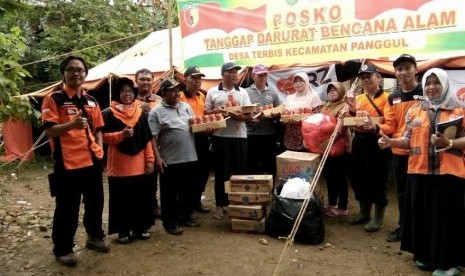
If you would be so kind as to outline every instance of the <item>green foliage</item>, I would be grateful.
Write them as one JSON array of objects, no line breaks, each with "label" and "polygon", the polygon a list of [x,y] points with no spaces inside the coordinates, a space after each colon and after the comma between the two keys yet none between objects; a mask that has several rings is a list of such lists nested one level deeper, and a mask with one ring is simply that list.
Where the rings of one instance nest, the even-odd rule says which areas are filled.
[{"label": "green foliage", "polygon": [[28,71],[22,68],[18,62],[23,56],[26,50],[26,46],[20,30],[18,27],[13,27],[9,33],[0,32],[0,99],[1,103],[0,108],[0,121],[4,122],[10,117],[22,119],[28,121],[36,115],[27,98],[20,96],[19,90],[19,86],[23,84],[26,77],[31,77]]},{"label": "green foliage", "polygon": [[[148,31],[164,28],[166,19],[165,11],[158,9],[144,8],[135,4],[130,0],[113,1],[111,5],[108,0],[76,0],[72,1],[54,0],[42,1],[43,5],[33,5],[26,15],[20,15],[23,28],[28,34],[28,42],[29,48],[23,63],[31,63],[46,58],[52,58],[43,62],[31,64],[26,67],[31,73],[36,82],[48,82],[62,79],[58,67],[63,55],[70,53],[81,56],[88,62],[91,68],[100,63],[113,57],[134,44],[146,36]],[[140,33],[144,33],[139,36],[118,41],[110,44],[106,43]],[[24,92],[30,92],[38,89],[35,87]]]},{"label": "green foliage", "polygon": [[[28,99],[17,95],[39,90],[61,79],[59,64],[64,57],[72,53],[83,57],[88,63],[91,68],[113,57],[142,39],[151,31],[166,28],[167,5],[157,6],[151,1],[144,1],[149,5],[141,6],[136,4],[131,0],[17,0],[0,0],[0,66],[0,99],[3,103],[0,107],[0,120],[4,120],[10,116],[26,119],[30,117],[36,118],[40,114],[29,107]],[[123,39],[130,36],[135,36],[128,39]],[[172,16],[177,16],[175,11]]]}]

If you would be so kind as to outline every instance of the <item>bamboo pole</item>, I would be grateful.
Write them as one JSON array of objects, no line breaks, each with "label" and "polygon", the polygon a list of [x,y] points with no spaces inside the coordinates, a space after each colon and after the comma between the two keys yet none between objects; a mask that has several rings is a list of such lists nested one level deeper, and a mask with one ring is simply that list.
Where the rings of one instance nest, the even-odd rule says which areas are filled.
[{"label": "bamboo pole", "polygon": [[172,37],[172,1],[170,0],[168,0],[168,21],[169,39],[169,47],[170,67],[170,71],[173,70],[173,56]]},{"label": "bamboo pole", "polygon": [[[324,152],[315,174],[310,184],[310,192],[308,196],[304,200],[301,208],[296,218],[296,220],[291,231],[286,240],[286,242],[280,257],[274,271],[273,276],[278,275],[280,265],[287,251],[293,244],[295,236],[299,228],[305,212],[308,205],[310,201],[318,181],[331,148],[337,136],[339,128],[342,127],[343,118],[339,117],[334,130],[330,137],[329,141]],[[357,85],[358,79],[358,75],[351,87],[351,90],[354,90]],[[341,112],[343,114],[347,112],[348,106],[346,105]],[[366,59],[363,59],[361,66],[365,64]]]}]

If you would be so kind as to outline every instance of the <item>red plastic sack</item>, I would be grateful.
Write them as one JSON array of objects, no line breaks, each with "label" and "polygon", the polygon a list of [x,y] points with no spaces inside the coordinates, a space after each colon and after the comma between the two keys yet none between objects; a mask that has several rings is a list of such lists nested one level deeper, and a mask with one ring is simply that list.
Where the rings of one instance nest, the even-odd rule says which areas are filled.
[{"label": "red plastic sack", "polygon": [[[302,123],[302,134],[305,144],[305,145],[309,152],[316,153],[323,153],[329,140],[331,135],[333,132],[337,123],[337,119],[332,116],[319,113],[320,114],[314,114],[306,118]],[[345,151],[345,142],[342,136],[338,136],[334,142],[328,156],[337,156],[342,155]]]}]

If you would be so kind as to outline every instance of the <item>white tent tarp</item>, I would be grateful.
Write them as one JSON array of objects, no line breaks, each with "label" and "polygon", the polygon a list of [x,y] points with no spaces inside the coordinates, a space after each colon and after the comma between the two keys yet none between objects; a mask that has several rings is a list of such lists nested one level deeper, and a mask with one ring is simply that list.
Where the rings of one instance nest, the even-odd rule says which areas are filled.
[{"label": "white tent tarp", "polygon": [[[116,56],[95,67],[90,69],[86,81],[95,81],[107,77],[110,73],[120,75],[132,75],[141,68],[146,68],[153,72],[162,72],[170,70],[169,30],[164,30],[156,31],[151,33],[145,38],[130,48]],[[180,27],[172,28],[173,48],[173,66],[177,68],[182,67],[184,62],[182,54],[182,49]]]}]

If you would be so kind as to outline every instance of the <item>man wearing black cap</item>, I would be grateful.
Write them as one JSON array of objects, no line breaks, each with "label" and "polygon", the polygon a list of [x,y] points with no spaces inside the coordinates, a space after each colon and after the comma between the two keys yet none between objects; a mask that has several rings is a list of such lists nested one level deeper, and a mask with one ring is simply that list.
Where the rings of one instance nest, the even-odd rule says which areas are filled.
[{"label": "man wearing black cap", "polygon": [[[418,71],[416,60],[414,57],[408,54],[401,54],[393,63],[396,77],[400,85],[399,89],[390,95],[388,99],[388,109],[385,115],[385,123],[378,125],[371,124],[369,129],[373,129],[377,133],[381,132],[386,135],[392,135],[392,139],[402,137],[406,127],[405,118],[407,112],[411,106],[419,102],[423,95],[423,91],[420,83],[416,79],[416,75]],[[409,150],[391,147],[392,153],[392,165],[393,175],[396,186],[399,216],[398,227],[388,235],[387,240],[391,242],[401,241],[402,236],[402,228],[404,217],[405,201],[405,191],[407,178],[408,160]],[[385,145],[380,144],[381,148]]]},{"label": "man wearing black cap", "polygon": [[[215,219],[223,219],[224,207],[229,205],[228,197],[224,189],[224,182],[228,180],[231,174],[247,174],[247,133],[245,121],[250,120],[250,114],[236,113],[228,112],[226,115],[230,117],[227,121],[227,127],[213,132],[212,140],[215,168],[215,184],[216,210],[212,217]],[[229,61],[221,67],[222,82],[217,86],[210,89],[206,96],[205,107],[205,114],[224,113],[225,105],[234,104],[241,106],[252,104],[246,91],[237,85],[237,72],[242,68]]]},{"label": "man wearing black cap", "polygon": [[[366,231],[371,232],[377,231],[384,226],[384,216],[385,208],[388,203],[386,191],[386,173],[387,151],[380,149],[377,142],[379,137],[374,131],[369,129],[367,125],[363,125],[354,127],[354,138],[352,144],[352,150],[350,168],[350,177],[356,200],[360,203],[360,213],[348,219],[348,224],[359,224],[366,223],[364,227]],[[380,84],[381,80],[381,76],[376,67],[370,64],[363,64],[360,69],[358,75],[361,81],[363,93],[355,97],[355,104],[349,104],[349,110],[352,115],[376,117],[383,117],[387,108],[387,99],[389,94],[383,90]],[[375,213],[374,218],[370,220],[371,206],[375,204]]]},{"label": "man wearing black cap", "polygon": [[[193,197],[194,201],[193,203],[194,211],[201,213],[209,213],[211,209],[201,203],[201,197],[207,183],[210,171],[209,152],[210,143],[208,133],[201,132],[199,133],[195,133],[195,146],[198,158],[194,184],[195,188]],[[195,66],[190,66],[184,73],[186,87],[180,95],[181,101],[189,104],[193,110],[196,117],[203,117],[205,113],[205,96],[201,91],[202,77],[206,76],[200,72],[199,67]]]},{"label": "man wearing black cap", "polygon": [[176,235],[182,234],[183,230],[180,226],[194,227],[200,225],[192,219],[192,185],[190,185],[190,177],[195,174],[195,166],[197,159],[197,155],[195,150],[194,137],[190,129],[189,119],[194,117],[194,113],[189,105],[180,101],[179,95],[184,86],[172,78],[167,78],[161,84],[158,92],[163,98],[162,103],[150,111],[148,120],[153,138],[153,147],[156,159],[156,165],[160,173],[160,186],[161,214],[164,228],[169,234]]}]

